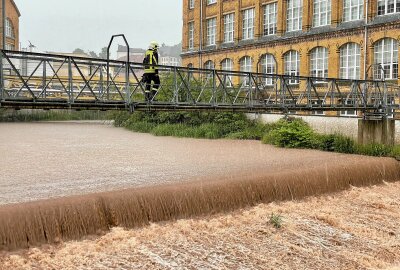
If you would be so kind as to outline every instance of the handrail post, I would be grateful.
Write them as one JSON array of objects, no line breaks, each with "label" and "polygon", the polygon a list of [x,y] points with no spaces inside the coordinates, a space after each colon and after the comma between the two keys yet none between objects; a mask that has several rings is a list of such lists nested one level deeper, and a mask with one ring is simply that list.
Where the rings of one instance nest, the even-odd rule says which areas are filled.
[{"label": "handrail post", "polygon": [[177,78],[177,68],[175,67],[173,67],[174,81],[174,91],[175,103],[176,105],[179,101],[179,92]]},{"label": "handrail post", "polygon": [[129,71],[130,67],[129,57],[128,60],[126,64],[126,70],[125,77],[126,81],[125,85],[126,91],[126,104],[129,105],[130,105],[130,83],[129,79],[130,73]]},{"label": "handrail post", "polygon": [[112,35],[109,44],[107,48],[107,100],[110,100],[110,95],[109,91],[110,85],[110,49],[113,42],[114,38],[118,37],[122,37],[127,47],[127,51],[126,70],[126,77],[127,81],[125,85],[126,89],[126,98],[125,102],[129,102],[127,103],[130,104],[130,93],[128,93],[129,87],[129,76],[130,56],[130,47],[128,42],[124,34],[119,34],[115,35]]},{"label": "handrail post", "polygon": [[68,86],[69,100],[70,104],[74,103],[73,83],[72,63],[72,58],[70,57],[68,57]]},{"label": "handrail post", "polygon": [[[42,77],[43,75],[42,82],[42,90],[44,94],[44,98],[46,99],[47,98],[47,94],[46,77],[47,77],[46,70],[47,69],[46,64],[46,60],[44,60],[43,63],[43,70],[42,75],[43,73]],[[39,95],[38,98],[40,98]]]},{"label": "handrail post", "polygon": [[[1,51],[0,54],[0,101],[2,101],[4,98],[4,75],[3,58],[3,51]],[[1,106],[1,103],[0,104]]]},{"label": "handrail post", "polygon": [[212,106],[215,107],[216,105],[216,71],[217,70],[213,69],[213,83],[212,98]]}]

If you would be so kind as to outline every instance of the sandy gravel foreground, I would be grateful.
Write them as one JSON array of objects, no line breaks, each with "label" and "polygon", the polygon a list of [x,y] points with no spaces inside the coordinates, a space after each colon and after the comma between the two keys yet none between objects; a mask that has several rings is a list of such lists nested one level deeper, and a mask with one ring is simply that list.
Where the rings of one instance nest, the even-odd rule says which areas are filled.
[{"label": "sandy gravel foreground", "polygon": [[[106,235],[78,242],[72,242],[10,254],[6,253],[0,254],[0,269],[191,269],[382,269],[389,270],[400,269],[400,182],[368,188],[357,188],[338,194],[301,201],[262,205],[228,214],[189,220],[181,220],[164,224],[155,224],[141,229],[127,230],[116,228]],[[284,220],[282,229],[275,229],[269,222],[269,218],[272,213],[280,213]]]}]

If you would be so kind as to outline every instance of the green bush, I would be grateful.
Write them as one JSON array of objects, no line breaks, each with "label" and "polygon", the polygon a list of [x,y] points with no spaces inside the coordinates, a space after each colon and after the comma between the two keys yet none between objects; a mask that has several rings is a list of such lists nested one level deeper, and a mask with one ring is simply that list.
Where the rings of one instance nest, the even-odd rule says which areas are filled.
[{"label": "green bush", "polygon": [[357,145],[356,150],[357,154],[367,155],[372,156],[379,156],[377,157],[389,156],[393,148],[393,147],[381,144],[375,143],[371,143],[373,144],[361,145]]},{"label": "green bush", "polygon": [[350,154],[355,152],[355,150],[356,144],[354,140],[348,137],[338,134],[323,135],[319,134],[317,136],[320,143],[318,149],[325,151],[335,152],[342,153],[346,153]]},{"label": "green bush", "polygon": [[396,158],[398,160],[400,160],[400,145],[395,145],[392,149],[390,153],[390,156]]},{"label": "green bush", "polygon": [[319,143],[320,143],[315,133],[307,123],[300,119],[291,119],[287,120],[282,120],[278,121],[277,126],[267,133],[262,139],[264,143],[270,144],[281,147],[292,148],[318,148]]}]

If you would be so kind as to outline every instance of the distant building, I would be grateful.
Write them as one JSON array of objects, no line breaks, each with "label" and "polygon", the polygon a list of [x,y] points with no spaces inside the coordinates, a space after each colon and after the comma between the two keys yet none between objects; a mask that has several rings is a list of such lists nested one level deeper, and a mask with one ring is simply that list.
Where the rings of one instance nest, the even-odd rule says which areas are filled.
[{"label": "distant building", "polygon": [[[130,57],[130,62],[142,63],[146,50],[139,48],[130,48],[129,59]],[[118,45],[117,56],[117,60],[122,61],[126,61],[127,53],[127,48],[126,46]]]},{"label": "distant building", "polygon": [[[180,56],[181,52],[181,43],[173,46],[168,46],[163,43],[159,50],[159,65],[177,66],[181,66],[181,60]],[[139,48],[130,48],[130,62],[142,63],[145,55],[146,50]],[[127,51],[127,47],[119,45],[117,52],[117,60],[122,61],[126,61]]]},{"label": "distant building", "polygon": [[[6,42],[5,43],[5,49],[10,50],[19,50],[19,18],[21,15],[19,10],[14,1],[15,0],[6,0],[5,3],[6,12],[5,29]],[[3,36],[4,35],[0,34],[0,48],[3,43]],[[3,20],[0,20],[0,29],[3,29]],[[0,14],[2,14],[2,10],[1,1],[0,2]]]},{"label": "distant building", "polygon": [[181,66],[181,59],[180,55],[182,51],[182,47],[181,44],[179,44],[172,46],[166,46],[164,43],[160,48],[159,50],[160,54],[160,65],[175,66]]}]

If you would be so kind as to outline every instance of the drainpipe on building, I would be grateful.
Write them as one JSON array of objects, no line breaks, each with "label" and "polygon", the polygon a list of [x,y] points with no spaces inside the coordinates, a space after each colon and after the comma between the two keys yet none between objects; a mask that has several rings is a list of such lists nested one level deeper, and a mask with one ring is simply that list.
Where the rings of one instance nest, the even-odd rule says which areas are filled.
[{"label": "drainpipe on building", "polygon": [[366,2],[365,9],[366,7],[365,15],[364,38],[364,80],[366,80],[368,76],[367,71],[367,67],[368,49],[368,19],[369,11],[368,13],[369,4],[369,0],[364,1]]},{"label": "drainpipe on building", "polygon": [[[0,57],[0,100],[3,100],[4,96],[3,89],[4,89],[4,85],[3,66],[3,55],[1,52]],[[2,30],[2,48],[4,51],[6,42],[5,41],[5,24],[6,20],[5,15],[6,17],[5,6],[5,0],[2,0],[2,25],[3,23]]]},{"label": "drainpipe on building", "polygon": [[199,39],[200,37],[199,44],[199,68],[202,68],[202,58],[203,36],[203,0],[200,0],[200,30]]}]

